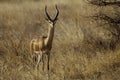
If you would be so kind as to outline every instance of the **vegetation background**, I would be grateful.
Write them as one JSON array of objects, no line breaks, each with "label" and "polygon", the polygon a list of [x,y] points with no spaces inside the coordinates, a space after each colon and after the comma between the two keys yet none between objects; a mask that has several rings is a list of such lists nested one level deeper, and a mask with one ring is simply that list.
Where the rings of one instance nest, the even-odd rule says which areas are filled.
[{"label": "vegetation background", "polygon": [[53,42],[53,47],[51,52],[50,67],[50,80],[120,80],[120,23],[120,0],[58,0],[4,0],[0,0],[0,80],[47,80],[48,75],[47,70],[42,71],[42,64],[40,64],[38,72],[34,70],[32,61],[29,54],[29,46],[30,40],[36,36],[45,35],[47,34],[48,23],[45,20],[45,14],[44,9],[46,4],[48,7],[48,11],[53,17],[55,13],[54,5],[57,4],[59,8],[60,12],[59,19],[56,24],[54,41]]}]

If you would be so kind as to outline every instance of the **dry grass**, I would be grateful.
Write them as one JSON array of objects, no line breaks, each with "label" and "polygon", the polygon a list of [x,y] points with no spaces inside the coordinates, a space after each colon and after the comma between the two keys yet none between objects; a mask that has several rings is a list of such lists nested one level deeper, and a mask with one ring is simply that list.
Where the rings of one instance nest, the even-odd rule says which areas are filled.
[{"label": "dry grass", "polygon": [[[40,68],[37,73],[33,68],[33,64],[34,65],[31,60],[29,53],[29,43],[32,38],[36,35],[46,35],[47,31],[47,23],[45,20],[44,10],[44,6],[47,4],[49,8],[49,13],[53,16],[55,16],[51,14],[54,13],[54,4],[58,4],[60,10],[60,14],[59,19],[56,25],[55,34],[52,51],[51,50],[50,69],[50,80],[119,80],[120,78],[120,58],[119,39],[117,39],[119,35],[115,27],[115,25],[111,25],[111,24],[104,20],[98,19],[96,20],[89,16],[93,16],[100,13],[101,12],[113,18],[117,17],[116,16],[117,11],[118,12],[120,8],[116,6],[111,6],[101,7],[103,8],[93,5],[89,4],[81,0],[80,1],[74,0],[76,1],[71,1],[65,0],[67,1],[60,0],[62,1],[55,1],[53,0],[50,2],[46,0],[46,2],[41,0],[42,1],[37,2],[31,1],[32,2],[12,3],[0,3],[0,80],[46,80],[47,78],[47,71],[43,72],[41,68],[42,68],[42,64],[41,63],[39,68]],[[114,43],[114,49],[109,46]],[[119,23],[117,26],[120,27]],[[114,33],[115,35],[112,34]]]}]

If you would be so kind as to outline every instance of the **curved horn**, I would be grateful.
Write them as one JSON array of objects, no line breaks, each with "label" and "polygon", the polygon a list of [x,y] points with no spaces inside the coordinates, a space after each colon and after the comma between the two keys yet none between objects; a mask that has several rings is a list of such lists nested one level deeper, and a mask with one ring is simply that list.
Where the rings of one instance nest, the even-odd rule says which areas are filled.
[{"label": "curved horn", "polygon": [[45,6],[45,12],[48,19],[48,20],[52,21],[52,20],[47,12],[47,6]]},{"label": "curved horn", "polygon": [[57,11],[56,15],[54,19],[51,19],[51,18],[48,13],[47,10],[47,6],[45,6],[45,11],[47,18],[47,20],[51,20],[49,21],[54,22],[56,21],[59,14],[59,11],[56,4],[55,6]]},{"label": "curved horn", "polygon": [[59,11],[57,5],[55,5],[57,12],[56,17],[55,15],[54,21],[57,20],[58,14],[59,16]]}]

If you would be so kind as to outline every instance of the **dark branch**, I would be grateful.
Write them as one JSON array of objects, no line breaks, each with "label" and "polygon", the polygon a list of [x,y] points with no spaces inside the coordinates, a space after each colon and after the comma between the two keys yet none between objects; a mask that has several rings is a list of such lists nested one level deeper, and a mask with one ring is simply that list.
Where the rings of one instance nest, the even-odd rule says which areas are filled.
[{"label": "dark branch", "polygon": [[86,0],[91,4],[101,6],[106,6],[113,5],[120,6],[120,1],[112,1],[100,0]]},{"label": "dark branch", "polygon": [[118,16],[119,17],[114,19],[104,14],[99,14],[91,17],[96,18],[97,18],[105,20],[109,22],[110,23],[116,24],[120,24],[120,17]]}]

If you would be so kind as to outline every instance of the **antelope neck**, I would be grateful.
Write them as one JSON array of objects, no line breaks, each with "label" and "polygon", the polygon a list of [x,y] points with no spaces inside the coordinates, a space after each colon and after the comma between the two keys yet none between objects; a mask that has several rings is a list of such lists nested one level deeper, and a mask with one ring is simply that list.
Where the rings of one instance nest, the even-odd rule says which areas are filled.
[{"label": "antelope neck", "polygon": [[54,34],[54,26],[52,25],[50,25],[48,29],[47,41],[47,45],[51,45],[53,40]]}]

